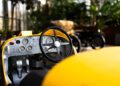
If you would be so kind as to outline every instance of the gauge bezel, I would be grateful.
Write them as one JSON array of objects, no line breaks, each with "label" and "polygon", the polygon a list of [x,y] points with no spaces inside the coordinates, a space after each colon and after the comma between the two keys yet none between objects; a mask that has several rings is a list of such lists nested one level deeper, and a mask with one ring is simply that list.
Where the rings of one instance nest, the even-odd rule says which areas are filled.
[{"label": "gauge bezel", "polygon": [[32,51],[32,47],[33,48],[30,44],[26,49],[27,52]]},{"label": "gauge bezel", "polygon": [[27,45],[29,42],[30,41],[26,38],[25,37],[22,41],[23,46],[24,45]]},{"label": "gauge bezel", "polygon": [[[20,51],[18,52],[21,52],[25,51],[25,47],[24,46],[20,46],[18,50]],[[23,48],[23,49],[22,50],[22,48]]]}]

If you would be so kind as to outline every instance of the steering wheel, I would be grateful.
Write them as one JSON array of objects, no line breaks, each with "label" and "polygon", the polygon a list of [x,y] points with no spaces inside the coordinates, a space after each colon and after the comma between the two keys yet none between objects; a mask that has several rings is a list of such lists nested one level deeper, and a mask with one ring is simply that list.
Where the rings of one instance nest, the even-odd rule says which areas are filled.
[{"label": "steering wheel", "polygon": [[81,47],[81,41],[78,37],[77,35],[70,35],[71,39],[72,37],[72,42],[75,47],[78,53],[79,51],[80,53]]},{"label": "steering wheel", "polygon": [[41,33],[39,41],[40,49],[41,51],[48,60],[56,63],[60,61],[66,57],[71,55],[72,54],[73,44],[72,46],[72,41],[70,37],[61,27],[56,27],[57,26],[53,27],[50,27]]}]

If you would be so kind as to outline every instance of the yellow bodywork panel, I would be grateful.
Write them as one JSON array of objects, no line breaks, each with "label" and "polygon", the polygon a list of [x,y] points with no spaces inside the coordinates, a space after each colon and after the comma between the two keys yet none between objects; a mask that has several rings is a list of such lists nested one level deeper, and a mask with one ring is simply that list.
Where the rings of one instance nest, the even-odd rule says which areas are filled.
[{"label": "yellow bodywork panel", "polygon": [[4,45],[2,47],[2,63],[3,73],[5,81],[5,86],[8,86],[9,83],[8,76],[7,76],[5,67],[4,60],[5,59],[4,54],[5,48],[7,44],[16,38],[21,38],[25,36],[19,36],[17,37],[13,37],[5,41]]},{"label": "yellow bodywork panel", "polygon": [[[56,35],[56,36],[64,38],[67,40],[68,40],[67,36],[65,34],[58,30],[50,29],[46,31],[43,35],[52,36]],[[55,35],[54,33],[55,30]]]},{"label": "yellow bodywork panel", "polygon": [[71,56],[71,57],[64,60],[60,63],[59,63],[50,71],[49,72],[45,78],[45,79],[42,86],[120,86],[120,47],[111,47],[102,49],[98,50],[95,50],[78,54],[78,55]]},{"label": "yellow bodywork panel", "polygon": [[32,35],[32,31],[21,31],[19,35],[20,36],[31,36]]}]

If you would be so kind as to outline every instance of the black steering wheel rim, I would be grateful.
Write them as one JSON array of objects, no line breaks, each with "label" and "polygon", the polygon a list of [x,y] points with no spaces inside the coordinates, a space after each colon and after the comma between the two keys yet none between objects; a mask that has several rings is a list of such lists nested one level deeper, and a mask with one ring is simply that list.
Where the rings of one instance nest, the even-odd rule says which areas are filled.
[{"label": "black steering wheel rim", "polygon": [[[64,58],[67,57],[72,54],[73,45],[72,42],[71,38],[61,27],[53,26],[51,27],[49,27],[41,33],[39,40],[39,43],[40,49],[44,56],[50,61],[56,63],[63,59]],[[45,32],[46,32],[51,29],[56,30],[57,30],[63,33],[64,34],[65,34],[69,41],[70,49],[68,55],[67,55],[64,57],[62,57],[62,59],[57,60],[50,57],[46,54],[43,48],[42,42],[42,38]],[[58,58],[60,58],[59,56]],[[67,51],[66,50],[66,52],[67,52]]]},{"label": "black steering wheel rim", "polygon": [[[81,51],[81,41],[77,35],[71,35],[70,37],[72,38],[72,42],[75,47],[77,47],[76,51],[79,52]],[[76,45],[76,43],[77,43],[77,44]]]}]

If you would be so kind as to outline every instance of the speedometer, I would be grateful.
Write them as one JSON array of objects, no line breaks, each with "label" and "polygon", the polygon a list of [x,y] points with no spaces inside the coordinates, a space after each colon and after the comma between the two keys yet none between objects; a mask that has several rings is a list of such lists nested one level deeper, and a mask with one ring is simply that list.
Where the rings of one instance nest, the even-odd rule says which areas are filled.
[{"label": "speedometer", "polygon": [[47,37],[46,42],[46,44],[50,44],[54,42],[53,41],[52,37]]},{"label": "speedometer", "polygon": [[42,44],[47,44],[45,45],[49,44],[54,43],[52,37],[46,36],[45,35],[42,39]]},{"label": "speedometer", "polygon": [[25,39],[22,40],[22,44],[25,45],[27,45],[29,41],[26,37]]}]

